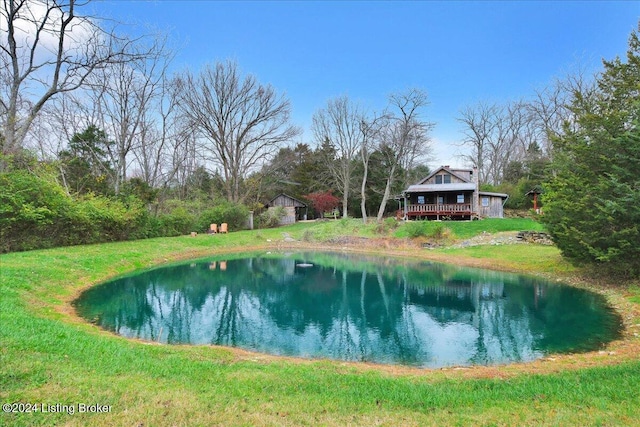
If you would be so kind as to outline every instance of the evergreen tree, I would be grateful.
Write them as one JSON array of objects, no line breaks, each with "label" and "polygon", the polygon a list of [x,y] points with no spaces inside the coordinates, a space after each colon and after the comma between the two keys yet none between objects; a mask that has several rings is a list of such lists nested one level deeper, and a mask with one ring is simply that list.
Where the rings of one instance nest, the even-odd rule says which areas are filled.
[{"label": "evergreen tree", "polygon": [[108,140],[106,133],[95,126],[90,125],[83,132],[74,134],[68,145],[68,149],[60,152],[57,156],[62,163],[61,170],[63,181],[70,192],[80,194],[93,193],[107,195],[112,193],[112,185],[114,170],[108,159],[107,153],[112,142]]},{"label": "evergreen tree", "polygon": [[634,31],[630,37],[626,63],[619,58],[612,61],[604,61],[604,72],[597,78],[597,90],[588,97],[576,92],[572,104],[575,120],[573,125],[565,124],[565,134],[555,140],[556,150],[553,166],[555,175],[546,185],[544,197],[545,207],[544,222],[564,256],[578,263],[593,263],[625,275],[640,276],[640,44],[638,32]]}]

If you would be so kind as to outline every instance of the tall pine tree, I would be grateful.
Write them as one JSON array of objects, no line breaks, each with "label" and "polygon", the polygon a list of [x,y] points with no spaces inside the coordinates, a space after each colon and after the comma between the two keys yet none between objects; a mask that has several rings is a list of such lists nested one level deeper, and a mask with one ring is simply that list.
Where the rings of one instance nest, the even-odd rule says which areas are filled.
[{"label": "tall pine tree", "polygon": [[604,62],[604,72],[597,78],[595,90],[589,94],[576,93],[572,103],[572,109],[575,115],[575,123],[565,125],[565,134],[555,140],[554,177],[546,185],[544,197],[545,207],[544,221],[555,242],[565,256],[576,263],[590,263],[627,276],[640,276],[640,43],[638,31],[633,31],[629,39],[629,46],[625,62],[619,58]]}]

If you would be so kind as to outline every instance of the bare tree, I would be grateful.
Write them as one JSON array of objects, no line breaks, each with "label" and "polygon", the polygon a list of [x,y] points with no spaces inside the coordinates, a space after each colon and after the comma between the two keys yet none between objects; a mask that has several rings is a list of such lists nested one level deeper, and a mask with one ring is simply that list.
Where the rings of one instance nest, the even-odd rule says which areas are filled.
[{"label": "bare tree", "polygon": [[204,141],[202,148],[207,153],[207,158],[222,170],[226,195],[229,201],[240,202],[247,196],[241,190],[241,182],[259,163],[267,160],[285,143],[298,134],[299,130],[290,124],[290,104],[283,96],[279,96],[272,87],[259,84],[254,76],[248,76],[242,79],[235,63],[229,61],[205,67],[197,77],[187,72],[181,82],[180,100],[183,113],[195,127]]},{"label": "bare tree", "polygon": [[568,107],[570,94],[566,93],[558,80],[551,85],[536,91],[534,97],[527,105],[531,121],[535,128],[537,135],[539,144],[545,154],[550,154],[552,145],[551,140],[551,135],[560,135],[562,132],[562,127],[565,120],[569,115]]},{"label": "bare tree", "polygon": [[313,117],[312,128],[316,141],[320,144],[328,143],[332,147],[335,154],[335,159],[327,159],[325,165],[341,189],[343,218],[348,217],[348,200],[353,178],[354,161],[363,144],[365,135],[362,131],[362,124],[365,120],[363,110],[358,104],[353,102],[345,95],[328,101],[327,107],[316,112]]},{"label": "bare tree", "polygon": [[579,94],[582,99],[588,100],[593,96],[595,88],[593,77],[589,77],[584,67],[578,66],[576,70],[564,77],[555,79],[552,83],[541,89],[536,91],[533,99],[527,103],[527,109],[529,113],[532,126],[536,133],[536,141],[545,155],[551,156],[553,149],[552,141],[554,137],[564,134],[564,124],[575,125],[574,115],[570,107],[574,95]]},{"label": "bare tree", "polygon": [[101,27],[96,19],[77,14],[78,10],[87,3],[74,0],[2,0],[0,11],[0,28],[3,34],[0,44],[0,80],[3,84],[0,90],[0,118],[4,140],[1,152],[11,154],[21,148],[33,122],[46,104],[58,94],[77,90],[94,71],[112,64],[129,60],[132,56],[128,51],[134,41],[117,38],[114,31]]},{"label": "bare tree", "polygon": [[157,115],[159,98],[163,90],[167,68],[170,64],[171,54],[166,48],[166,38],[158,36],[150,46],[137,45],[139,50],[134,60],[114,64],[107,68],[98,69],[87,79],[86,90],[93,104],[98,106],[99,127],[109,134],[114,143],[109,146],[110,162],[115,166],[113,180],[115,191],[118,195],[121,184],[126,180],[128,167],[132,160],[130,155],[134,149],[145,151],[152,148],[152,140],[155,136],[154,122]]},{"label": "bare tree", "polygon": [[[44,154],[56,155],[73,136],[90,126],[94,126],[109,133],[111,139],[119,143],[109,151],[110,163],[117,165],[117,169],[107,171],[111,181],[121,183],[128,175],[127,169],[133,168],[133,173],[149,185],[158,188],[165,187],[176,178],[179,169],[188,175],[193,170],[190,166],[184,169],[186,158],[193,159],[195,154],[184,151],[194,150],[188,120],[178,114],[175,83],[165,72],[172,53],[158,50],[144,61],[134,62],[128,67],[117,67],[122,73],[117,82],[107,87],[107,78],[97,79],[89,78],[84,87],[71,93],[62,94],[46,107],[34,124],[42,123],[52,129],[48,137],[38,141],[38,149]],[[122,90],[123,82],[128,82],[127,90]],[[193,161],[187,162],[193,166]]]},{"label": "bare tree", "polygon": [[363,119],[360,125],[360,130],[362,134],[360,153],[360,157],[363,167],[363,174],[361,184],[361,213],[364,224],[366,224],[368,220],[366,208],[366,193],[370,158],[377,146],[380,146],[380,139],[383,134],[382,130],[388,125],[388,116],[385,114],[369,119]]},{"label": "bare tree", "polygon": [[553,151],[552,142],[554,137],[563,134],[566,125],[573,126],[574,119],[568,102],[577,93],[587,102],[593,93],[593,85],[585,76],[584,71],[579,71],[562,79],[557,79],[550,85],[536,92],[533,100],[513,102],[501,105],[481,103],[467,107],[461,111],[458,119],[464,126],[464,139],[462,143],[470,149],[470,153],[462,157],[478,168],[480,181],[484,183],[501,184],[506,168],[512,162],[523,162],[533,147],[540,147],[544,156],[551,157]]},{"label": "bare tree", "polygon": [[165,182],[177,185],[181,191],[180,196],[185,199],[188,195],[182,192],[187,186],[190,177],[202,166],[201,162],[202,158],[198,154],[197,136],[193,130],[186,126],[180,127],[179,131],[171,140],[171,172]]},{"label": "bare tree", "polygon": [[465,126],[462,144],[472,149],[469,155],[462,156],[474,166],[478,168],[479,182],[485,182],[488,172],[485,167],[485,161],[489,143],[494,132],[495,121],[493,120],[499,107],[494,104],[492,105],[480,103],[475,106],[467,106],[461,111],[458,120]]},{"label": "bare tree", "polygon": [[389,99],[390,109],[392,115],[389,121],[383,136],[380,151],[388,156],[387,162],[388,168],[384,191],[378,212],[377,221],[381,223],[386,206],[391,194],[391,190],[400,170],[408,170],[412,168],[418,158],[428,155],[430,150],[430,132],[435,124],[422,120],[420,110],[428,104],[427,93],[419,89],[411,89],[401,93],[392,94]]},{"label": "bare tree", "polygon": [[141,178],[152,187],[164,187],[175,177],[176,169],[182,162],[173,163],[172,159],[184,159],[187,154],[183,152],[190,145],[184,143],[184,134],[189,133],[188,126],[178,115],[178,101],[176,97],[173,82],[164,75],[158,83],[157,101],[153,110],[155,113],[153,118],[148,116],[141,123],[139,135],[139,143],[132,148],[132,153],[140,170]]},{"label": "bare tree", "polygon": [[495,184],[499,184],[503,181],[504,172],[510,162],[514,160],[522,160],[525,156],[529,143],[529,119],[524,102],[514,102],[505,106],[497,108],[493,119],[494,123],[493,127],[494,131],[489,140],[487,155],[488,159],[486,181]]},{"label": "bare tree", "polygon": [[525,104],[521,102],[514,102],[504,105],[493,104],[489,105],[481,103],[473,107],[468,107],[463,110],[459,119],[466,127],[464,131],[465,137],[463,144],[471,148],[471,153],[464,157],[478,169],[480,182],[485,183],[500,184],[507,165],[514,160],[521,160],[524,156],[531,139],[530,117]]}]

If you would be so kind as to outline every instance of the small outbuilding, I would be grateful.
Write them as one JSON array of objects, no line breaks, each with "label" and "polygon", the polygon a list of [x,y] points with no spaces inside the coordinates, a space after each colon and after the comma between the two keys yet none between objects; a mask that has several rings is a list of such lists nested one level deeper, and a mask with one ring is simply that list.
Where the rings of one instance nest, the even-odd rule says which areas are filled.
[{"label": "small outbuilding", "polygon": [[280,221],[281,225],[293,224],[297,221],[306,219],[307,213],[307,205],[303,202],[297,199],[282,193],[281,193],[270,201],[266,206],[269,210],[273,210],[279,207],[283,207],[285,211],[285,215]]},{"label": "small outbuilding", "polygon": [[539,186],[535,186],[534,188],[529,191],[524,195],[528,196],[532,196],[533,198],[533,209],[534,209],[536,213],[540,213],[539,206],[540,195],[542,194],[542,188]]}]

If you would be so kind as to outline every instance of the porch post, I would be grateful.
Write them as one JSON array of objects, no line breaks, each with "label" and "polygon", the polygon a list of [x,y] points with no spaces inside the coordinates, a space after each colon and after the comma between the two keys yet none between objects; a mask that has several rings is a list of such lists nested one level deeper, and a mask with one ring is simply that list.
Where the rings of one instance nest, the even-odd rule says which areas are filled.
[{"label": "porch post", "polygon": [[403,219],[406,221],[408,218],[408,202],[407,193],[403,193],[404,199],[404,214]]}]

